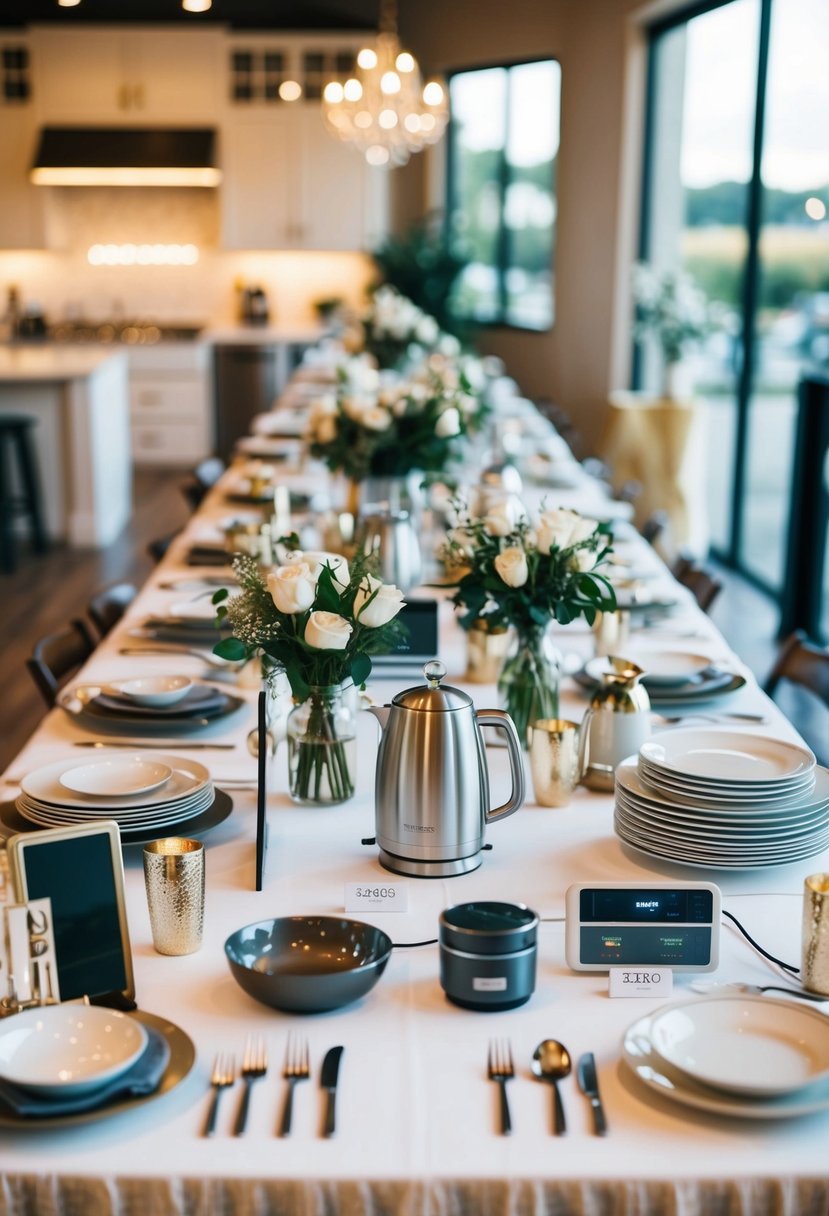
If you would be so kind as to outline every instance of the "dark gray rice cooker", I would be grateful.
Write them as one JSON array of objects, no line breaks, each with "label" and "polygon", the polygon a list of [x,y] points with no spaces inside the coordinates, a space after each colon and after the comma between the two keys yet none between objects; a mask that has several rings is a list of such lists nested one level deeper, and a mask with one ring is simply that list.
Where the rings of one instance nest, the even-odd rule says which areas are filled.
[{"label": "dark gray rice cooker", "polygon": [[448,998],[461,1007],[482,1011],[501,1011],[517,1007],[528,1000],[535,988],[538,915],[525,905],[491,901],[478,901],[454,906],[442,912],[439,922],[440,982]]}]

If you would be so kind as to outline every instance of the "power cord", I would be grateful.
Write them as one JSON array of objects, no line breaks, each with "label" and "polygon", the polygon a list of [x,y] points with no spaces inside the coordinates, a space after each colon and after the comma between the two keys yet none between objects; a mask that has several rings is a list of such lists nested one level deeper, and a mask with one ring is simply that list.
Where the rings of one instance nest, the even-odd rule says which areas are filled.
[{"label": "power cord", "polygon": [[728,918],[736,927],[749,943],[760,955],[792,975],[797,976],[800,974],[800,968],[787,963],[779,959],[760,946],[735,916],[725,909],[721,909],[721,913],[724,918]]}]

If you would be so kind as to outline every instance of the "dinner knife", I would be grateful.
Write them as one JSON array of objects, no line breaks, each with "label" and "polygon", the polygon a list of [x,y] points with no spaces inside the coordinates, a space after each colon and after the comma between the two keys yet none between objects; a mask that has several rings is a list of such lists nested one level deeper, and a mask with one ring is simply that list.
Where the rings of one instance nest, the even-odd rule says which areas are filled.
[{"label": "dinner knife", "polygon": [[126,740],[110,741],[94,740],[74,741],[72,746],[98,749],[103,748],[113,748],[131,750],[140,748],[156,750],[172,749],[177,750],[235,750],[236,745],[231,743],[205,743],[201,742],[177,741],[164,739],[156,742],[148,741],[136,741]]},{"label": "dinner knife", "polygon": [[321,1076],[321,1088],[327,1091],[326,1117],[323,1132],[323,1136],[327,1138],[333,1136],[335,1129],[335,1107],[337,1082],[341,1058],[344,1050],[343,1046],[335,1046],[326,1053],[323,1062]]},{"label": "dinner knife", "polygon": [[583,1093],[590,1101],[593,1114],[594,1130],[596,1135],[603,1136],[607,1131],[607,1124],[599,1092],[595,1061],[593,1053],[585,1053],[579,1059],[577,1069],[578,1084]]}]

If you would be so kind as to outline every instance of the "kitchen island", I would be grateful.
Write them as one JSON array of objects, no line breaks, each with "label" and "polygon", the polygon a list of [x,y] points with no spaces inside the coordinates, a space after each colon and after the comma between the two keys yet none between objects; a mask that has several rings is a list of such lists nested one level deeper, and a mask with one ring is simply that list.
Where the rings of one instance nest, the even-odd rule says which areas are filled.
[{"label": "kitchen island", "polygon": [[34,435],[43,496],[47,531],[52,539],[64,539],[73,547],[102,547],[114,541],[130,518],[132,503],[132,481],[127,357],[123,351],[84,346],[70,347],[48,343],[33,345],[0,345],[0,413],[32,416],[39,422]]}]

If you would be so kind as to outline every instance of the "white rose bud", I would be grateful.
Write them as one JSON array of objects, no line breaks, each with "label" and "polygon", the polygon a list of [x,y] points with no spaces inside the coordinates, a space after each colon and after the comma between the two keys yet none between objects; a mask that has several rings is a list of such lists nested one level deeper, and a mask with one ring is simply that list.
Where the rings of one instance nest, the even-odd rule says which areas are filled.
[{"label": "white rose bud", "polygon": [[267,575],[267,585],[277,609],[286,614],[294,614],[307,611],[313,603],[316,592],[316,578],[309,565],[303,561],[279,567]]},{"label": "white rose bud", "polygon": [[345,618],[338,614],[324,611],[316,611],[311,613],[306,623],[304,639],[306,644],[316,649],[329,650],[343,650],[347,647],[353,627]]},{"label": "white rose bud", "polygon": [[354,613],[362,625],[372,628],[376,628],[386,624],[396,616],[404,605],[403,592],[393,584],[387,584],[368,574],[365,582],[361,584],[355,596],[354,605]]},{"label": "white rose bud", "polygon": [[460,341],[453,335],[447,334],[443,334],[440,339],[438,348],[441,354],[450,357],[457,357],[460,353]]},{"label": "white rose bud", "polygon": [[332,569],[335,579],[342,587],[347,587],[349,580],[349,569],[347,561],[342,555],[324,551],[312,551],[302,552],[296,551],[288,555],[288,564],[299,562],[307,563],[315,580],[318,580],[320,573],[324,566],[328,566]]},{"label": "white rose bud", "polygon": [[418,342],[430,346],[437,342],[440,333],[437,323],[433,317],[424,315],[417,324],[415,331],[415,337]]},{"label": "white rose bud", "polygon": [[515,528],[517,522],[515,508],[510,500],[504,499],[493,504],[487,511],[483,519],[484,527],[489,535],[502,537],[510,534]]},{"label": "white rose bud", "polygon": [[584,549],[576,551],[572,556],[570,563],[571,569],[586,572],[592,570],[596,563],[596,554],[590,550]]},{"label": "white rose bud", "polygon": [[391,415],[388,410],[378,406],[368,409],[364,412],[359,420],[361,425],[366,428],[378,432],[386,430],[391,424]]},{"label": "white rose bud", "polygon": [[556,509],[543,512],[540,516],[538,530],[538,547],[541,552],[548,553],[554,544],[560,548],[566,548],[570,544],[575,523],[579,518],[575,512],[564,509]]},{"label": "white rose bud", "polygon": [[529,575],[528,565],[526,555],[522,547],[512,546],[505,549],[495,558],[494,563],[496,571],[500,577],[508,586],[516,588],[522,586],[527,582]]},{"label": "white rose bud", "polygon": [[584,517],[579,517],[574,522],[569,543],[572,545],[592,537],[598,526],[597,520]]},{"label": "white rose bud", "polygon": [[458,409],[454,407],[448,407],[439,417],[435,426],[435,434],[441,438],[450,438],[458,435],[461,431],[461,426],[460,415]]}]

